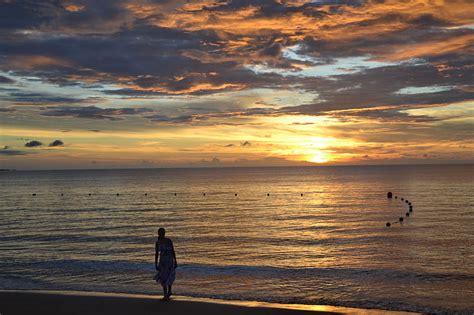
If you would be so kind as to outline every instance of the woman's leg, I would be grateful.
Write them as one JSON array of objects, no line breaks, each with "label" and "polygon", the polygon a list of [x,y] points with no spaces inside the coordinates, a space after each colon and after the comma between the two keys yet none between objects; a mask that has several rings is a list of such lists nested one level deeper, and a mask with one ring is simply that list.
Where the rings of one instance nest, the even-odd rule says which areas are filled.
[{"label": "woman's leg", "polygon": [[168,293],[167,297],[170,297],[172,294],[172,286],[170,285],[168,286],[167,295]]},{"label": "woman's leg", "polygon": [[164,299],[168,298],[168,293],[167,286],[162,286],[163,288],[163,297]]}]

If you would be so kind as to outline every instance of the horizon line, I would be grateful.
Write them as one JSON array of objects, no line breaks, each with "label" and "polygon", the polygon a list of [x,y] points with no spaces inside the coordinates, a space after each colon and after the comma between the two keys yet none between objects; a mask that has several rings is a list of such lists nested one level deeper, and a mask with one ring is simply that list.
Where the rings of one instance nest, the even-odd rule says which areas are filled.
[{"label": "horizon line", "polygon": [[167,166],[159,167],[122,167],[100,168],[72,168],[44,169],[25,169],[1,168],[0,171],[5,172],[32,171],[80,171],[123,170],[149,170],[172,169],[225,169],[248,168],[305,168],[328,167],[384,167],[407,166],[449,166],[474,165],[474,161],[472,162],[450,163],[427,163],[419,164],[421,163],[393,164],[334,164],[296,165],[290,165],[246,166],[177,166],[165,167]]}]

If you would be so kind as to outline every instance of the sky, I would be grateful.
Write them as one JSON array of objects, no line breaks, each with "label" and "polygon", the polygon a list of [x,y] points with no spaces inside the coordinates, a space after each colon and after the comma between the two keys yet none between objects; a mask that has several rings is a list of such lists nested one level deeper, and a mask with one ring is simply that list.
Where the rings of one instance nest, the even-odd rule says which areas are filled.
[{"label": "sky", "polygon": [[410,0],[401,1],[287,0],[201,0],[74,0],[28,1],[0,0],[0,168],[29,169],[276,166],[465,163],[474,163],[474,6],[472,1]]}]

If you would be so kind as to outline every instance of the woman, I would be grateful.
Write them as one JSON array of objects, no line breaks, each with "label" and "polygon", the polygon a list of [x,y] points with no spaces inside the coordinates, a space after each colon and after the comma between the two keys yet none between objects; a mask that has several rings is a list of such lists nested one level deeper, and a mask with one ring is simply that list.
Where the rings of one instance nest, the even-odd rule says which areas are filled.
[{"label": "woman", "polygon": [[[165,237],[165,228],[158,228],[158,238],[156,242],[155,261],[155,267],[158,272],[155,277],[155,280],[161,284],[163,288],[164,295],[163,300],[168,300],[172,294],[172,285],[175,279],[175,269],[177,268],[177,264],[176,257],[172,241],[168,238]],[[159,265],[158,262],[158,256],[159,258]]]}]

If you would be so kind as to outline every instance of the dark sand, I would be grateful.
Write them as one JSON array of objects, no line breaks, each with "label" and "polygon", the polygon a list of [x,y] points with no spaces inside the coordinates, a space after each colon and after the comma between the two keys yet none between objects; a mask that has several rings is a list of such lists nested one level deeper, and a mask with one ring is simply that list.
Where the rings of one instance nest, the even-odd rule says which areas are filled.
[{"label": "dark sand", "polygon": [[140,315],[153,314],[171,314],[182,315],[186,314],[229,315],[239,314],[274,315],[319,314],[409,314],[404,312],[389,312],[377,310],[370,310],[324,306],[287,305],[253,302],[233,302],[205,299],[196,299],[179,297],[163,303],[159,297],[148,296],[144,295],[116,294],[88,292],[36,291],[23,291],[0,291],[0,315],[26,314],[44,315],[59,314],[109,314],[113,315],[126,314]]}]

